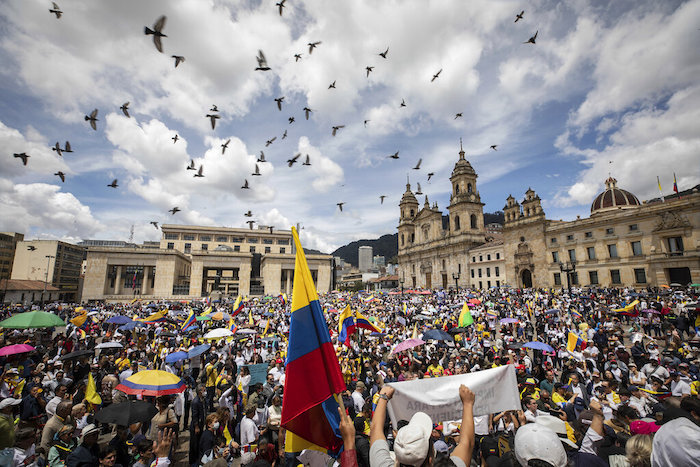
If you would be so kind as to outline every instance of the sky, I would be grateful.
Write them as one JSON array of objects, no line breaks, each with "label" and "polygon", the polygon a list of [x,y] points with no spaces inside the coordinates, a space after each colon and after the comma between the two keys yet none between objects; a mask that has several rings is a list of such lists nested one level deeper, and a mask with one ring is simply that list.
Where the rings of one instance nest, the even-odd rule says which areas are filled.
[{"label": "sky", "polygon": [[[133,225],[133,241],[160,240],[161,232],[150,223],[246,227],[248,209],[258,225],[287,229],[299,223],[303,246],[329,252],[350,241],[397,232],[400,199],[408,179],[447,215],[451,171],[458,158],[461,139],[466,156],[478,174],[477,187],[486,212],[501,211],[509,194],[521,200],[529,186],[539,194],[548,219],[571,219],[589,216],[590,204],[610,174],[642,200],[659,197],[658,176],[663,193],[672,193],[674,172],[681,191],[700,182],[700,1],[644,0],[589,1],[399,0],[286,0],[281,16],[276,1],[175,0],[59,1],[60,19],[47,0],[4,2],[0,20],[0,230],[22,232],[26,238],[128,240]],[[161,54],[151,36],[143,32],[165,14]],[[256,70],[258,51],[262,49],[270,70]],[[68,142],[74,152],[59,154],[51,148]],[[84,118],[98,108],[95,131]],[[218,110],[215,130],[207,117],[214,105]],[[192,159],[205,177],[186,169]],[[30,155],[26,166],[14,154]],[[173,55],[186,57],[176,68]],[[128,101],[129,118],[119,109]],[[286,161],[302,154],[291,168]],[[320,42],[310,54],[308,43]],[[106,186],[117,178],[117,189]],[[266,162],[256,162],[263,150]],[[525,42],[537,33],[535,44]],[[398,160],[387,157],[399,150]],[[302,165],[308,153],[311,165]],[[306,120],[304,106],[312,110]]]}]

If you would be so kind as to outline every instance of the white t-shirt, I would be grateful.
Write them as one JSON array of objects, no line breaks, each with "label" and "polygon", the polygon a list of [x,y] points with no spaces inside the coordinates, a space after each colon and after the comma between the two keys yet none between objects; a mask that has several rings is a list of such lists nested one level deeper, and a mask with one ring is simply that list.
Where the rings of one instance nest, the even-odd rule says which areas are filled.
[{"label": "white t-shirt", "polygon": [[259,434],[259,430],[254,421],[246,416],[241,421],[240,432],[241,446],[252,444],[258,438]]}]

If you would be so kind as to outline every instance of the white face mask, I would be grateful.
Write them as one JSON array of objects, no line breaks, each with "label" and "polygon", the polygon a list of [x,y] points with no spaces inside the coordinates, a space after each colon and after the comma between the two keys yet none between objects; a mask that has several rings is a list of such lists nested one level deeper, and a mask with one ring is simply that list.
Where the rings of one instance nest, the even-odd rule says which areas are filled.
[{"label": "white face mask", "polygon": [[213,424],[213,426],[214,430],[218,430],[220,426],[220,423],[218,421]]}]

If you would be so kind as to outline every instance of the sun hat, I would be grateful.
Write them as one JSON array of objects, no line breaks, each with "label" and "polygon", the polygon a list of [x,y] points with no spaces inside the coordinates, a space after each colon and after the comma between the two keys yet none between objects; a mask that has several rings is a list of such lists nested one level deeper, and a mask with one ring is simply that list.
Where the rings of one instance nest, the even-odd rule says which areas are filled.
[{"label": "sun hat", "polygon": [[556,433],[549,429],[536,423],[531,423],[520,427],[515,436],[515,456],[521,466],[527,466],[529,461],[535,459],[545,461],[555,467],[565,467],[567,464],[567,456],[565,450]]},{"label": "sun hat", "polygon": [[578,447],[575,443],[568,439],[567,434],[566,423],[562,420],[556,417],[549,415],[541,415],[536,417],[535,423],[543,426],[549,429],[558,435],[561,442],[565,443],[574,449],[578,449]]},{"label": "sun hat", "polygon": [[1,400],[0,403],[0,410],[1,410],[9,406],[13,406],[17,405],[21,403],[21,399],[17,399],[10,397]]},{"label": "sun hat", "polygon": [[652,467],[690,465],[694,465],[700,457],[700,428],[696,424],[684,417],[680,417],[665,424],[658,430],[654,436],[651,460]]},{"label": "sun hat", "polygon": [[429,444],[429,440],[432,430],[432,421],[428,415],[422,412],[416,412],[407,425],[398,430],[394,444],[394,452],[399,463],[407,465],[418,466],[422,464],[428,454]]},{"label": "sun hat", "polygon": [[100,432],[99,431],[99,429],[93,424],[88,424],[88,425],[84,427],[81,433],[80,441],[81,445],[86,437],[91,434]]}]

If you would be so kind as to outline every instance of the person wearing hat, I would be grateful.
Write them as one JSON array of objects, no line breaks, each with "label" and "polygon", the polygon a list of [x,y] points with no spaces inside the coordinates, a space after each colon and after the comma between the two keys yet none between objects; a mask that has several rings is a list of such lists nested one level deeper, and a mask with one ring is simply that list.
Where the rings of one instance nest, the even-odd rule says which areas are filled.
[{"label": "person wearing hat", "polygon": [[353,404],[355,409],[355,413],[361,412],[363,408],[365,403],[365,399],[364,392],[366,388],[365,384],[361,380],[356,383],[355,389],[352,394]]},{"label": "person wearing hat", "polygon": [[518,429],[515,436],[514,443],[514,453],[517,460],[521,466],[525,467],[531,465],[547,465],[553,467],[565,467],[567,464],[567,457],[566,452],[557,434],[545,426],[535,423],[528,423]]},{"label": "person wearing hat", "polygon": [[630,385],[628,388],[630,395],[628,405],[636,410],[641,418],[645,417],[651,413],[651,408],[649,402],[648,394],[640,390],[638,386],[634,385]]},{"label": "person wearing hat", "polygon": [[670,378],[670,374],[666,368],[659,363],[659,359],[658,354],[650,356],[648,363],[643,366],[640,371],[649,379],[652,375],[661,378],[665,383]]},{"label": "person wearing hat", "polygon": [[88,424],[82,431],[80,443],[71,453],[66,459],[66,467],[99,466],[99,448],[97,444],[99,433],[99,429],[93,424]]},{"label": "person wearing hat", "polygon": [[14,408],[20,404],[21,400],[9,397],[0,401],[0,450],[12,447],[15,441],[15,429],[13,412]]},{"label": "person wearing hat", "polygon": [[[417,412],[412,417],[408,424],[398,430],[394,443],[394,451],[396,460],[399,464],[418,467],[432,465],[434,447],[431,439],[432,427],[432,421],[428,415],[422,412]],[[394,465],[384,433],[387,403],[394,394],[394,388],[386,384],[381,390],[371,427],[370,438],[370,466],[375,467],[390,467]],[[450,458],[457,467],[464,467],[469,464],[474,446],[474,430],[473,409],[475,395],[467,386],[461,385],[459,389],[459,394],[463,408],[460,441],[454,449]]]},{"label": "person wearing hat", "polygon": [[65,425],[54,435],[54,439],[47,455],[47,460],[49,467],[55,467],[64,466],[67,458],[77,445],[77,441],[73,437],[75,429],[71,424]]},{"label": "person wearing hat", "polygon": [[683,376],[680,372],[674,370],[670,374],[671,381],[670,386],[672,396],[676,396],[681,397],[691,394],[690,382],[688,378]]},{"label": "person wearing hat", "polygon": [[37,457],[35,444],[36,436],[36,428],[26,425],[25,426],[17,430],[14,447],[13,460],[12,466],[36,466]]}]

